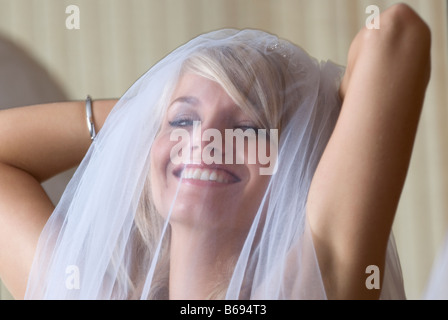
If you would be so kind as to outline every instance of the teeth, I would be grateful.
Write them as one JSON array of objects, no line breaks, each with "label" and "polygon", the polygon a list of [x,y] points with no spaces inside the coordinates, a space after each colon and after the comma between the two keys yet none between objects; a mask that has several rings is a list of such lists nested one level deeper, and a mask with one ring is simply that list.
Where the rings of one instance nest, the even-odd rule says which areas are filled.
[{"label": "teeth", "polygon": [[200,169],[196,169],[193,174],[193,177],[192,178],[196,180],[200,179],[201,174],[201,170]]},{"label": "teeth", "polygon": [[208,170],[203,170],[201,176],[200,175],[200,180],[207,181],[209,180],[209,174]]},{"label": "teeth", "polygon": [[212,171],[209,176],[209,180],[212,181],[216,181],[218,176],[216,172],[217,171]]},{"label": "teeth", "polygon": [[197,168],[187,168],[183,170],[182,175],[182,179],[189,179],[207,181],[214,181],[220,183],[229,183],[229,181],[226,177],[224,173],[219,171],[220,170],[201,169]]}]

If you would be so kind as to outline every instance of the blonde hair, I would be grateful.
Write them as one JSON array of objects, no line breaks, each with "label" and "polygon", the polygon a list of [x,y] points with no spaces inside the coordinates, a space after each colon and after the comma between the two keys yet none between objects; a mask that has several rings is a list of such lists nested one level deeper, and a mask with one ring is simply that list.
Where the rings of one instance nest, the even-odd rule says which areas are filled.
[{"label": "blonde hair", "polygon": [[[259,127],[268,129],[275,128],[281,130],[285,117],[284,103],[285,85],[285,66],[281,56],[272,54],[268,55],[242,43],[232,45],[218,46],[199,49],[183,63],[180,76],[186,73],[194,73],[218,83],[242,110],[252,118]],[[169,283],[170,227],[164,237],[159,257],[154,257],[164,223],[164,219],[159,215],[152,201],[150,177],[148,176],[140,201],[135,220],[135,224],[139,233],[138,247],[146,248],[147,255],[158,260],[148,299],[169,299]],[[213,299],[224,298],[237,258],[218,266],[223,275],[216,283],[208,298]],[[135,289],[139,288],[139,282],[143,279],[134,279]]]}]

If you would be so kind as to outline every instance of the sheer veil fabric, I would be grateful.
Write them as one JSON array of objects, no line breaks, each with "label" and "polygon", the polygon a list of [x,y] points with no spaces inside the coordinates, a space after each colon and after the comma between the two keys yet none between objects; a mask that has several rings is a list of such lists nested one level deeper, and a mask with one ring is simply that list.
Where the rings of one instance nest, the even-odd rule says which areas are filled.
[{"label": "sheer veil fabric", "polygon": [[[175,293],[183,285],[189,287],[191,295],[182,298],[239,299],[326,299],[306,215],[307,194],[315,169],[335,125],[341,106],[338,90],[344,69],[330,62],[318,62],[299,47],[262,31],[225,29],[202,35],[175,50],[144,74],[123,96],[115,106],[68,186],[61,200],[42,232],[29,279],[26,299],[163,299],[176,298]],[[195,149],[194,137],[186,142],[178,137],[171,139],[175,127],[195,136],[197,127],[203,134],[211,121],[212,107],[207,101],[224,101],[222,96],[208,93],[210,81],[221,87],[237,108],[223,109],[219,130],[224,137],[224,127],[242,135],[245,143],[257,141],[258,163],[248,163],[248,145],[244,146],[246,158],[243,165],[237,162],[237,149],[214,143],[208,155],[216,160],[235,151],[232,164],[204,164],[203,158],[193,167],[191,157],[176,166],[165,161],[166,167],[155,164],[166,152],[169,146],[184,146],[177,159]],[[404,299],[401,269],[392,235],[388,249],[382,296],[386,299]],[[184,84],[194,95],[183,95],[173,102],[182,81],[190,74],[206,80]],[[272,172],[259,176],[247,174],[249,166],[261,169],[270,167]],[[203,151],[214,140],[199,134]],[[195,94],[204,95],[210,100],[197,101]],[[258,193],[249,193],[249,184],[258,188]],[[247,129],[247,118],[255,124]],[[169,136],[171,143],[160,143]],[[205,172],[205,181],[197,179]],[[263,149],[263,141],[270,149]]]},{"label": "sheer veil fabric", "polygon": [[423,299],[430,300],[448,300],[448,288],[446,284],[448,283],[448,276],[447,272],[448,268],[448,233],[445,237],[443,244],[438,253],[434,262],[433,263],[431,272],[425,290],[423,294]]}]

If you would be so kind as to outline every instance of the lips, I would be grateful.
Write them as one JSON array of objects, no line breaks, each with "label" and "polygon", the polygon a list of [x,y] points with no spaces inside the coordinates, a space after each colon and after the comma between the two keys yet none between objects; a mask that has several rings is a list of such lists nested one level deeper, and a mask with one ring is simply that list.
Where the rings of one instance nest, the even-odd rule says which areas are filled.
[{"label": "lips", "polygon": [[189,166],[184,167],[174,171],[174,175],[184,180],[191,181],[205,182],[223,184],[230,184],[239,182],[241,180],[235,174],[226,169],[217,167],[211,167]]}]

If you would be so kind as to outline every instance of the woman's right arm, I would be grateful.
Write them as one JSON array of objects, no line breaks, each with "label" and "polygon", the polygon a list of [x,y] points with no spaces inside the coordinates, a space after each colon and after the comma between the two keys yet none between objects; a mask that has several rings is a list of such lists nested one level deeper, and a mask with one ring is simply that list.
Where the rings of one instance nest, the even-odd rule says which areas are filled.
[{"label": "woman's right arm", "polygon": [[[44,225],[54,209],[53,205],[41,186],[42,182],[58,174],[79,164],[89,148],[91,142],[86,120],[85,103],[81,101],[73,102],[56,103],[9,109],[0,111],[0,277],[15,298],[23,298],[38,239]],[[93,114],[96,130],[99,131],[116,100],[100,100],[93,103]]]}]

